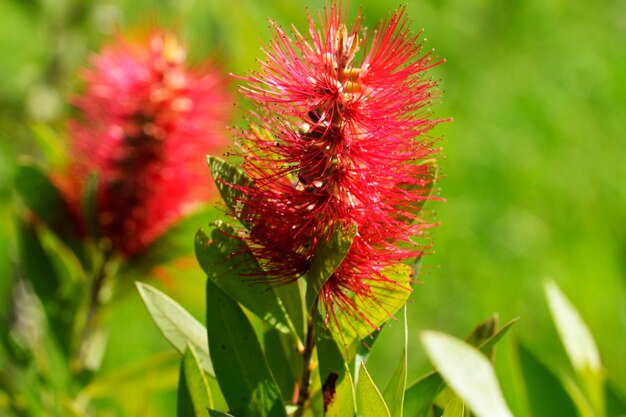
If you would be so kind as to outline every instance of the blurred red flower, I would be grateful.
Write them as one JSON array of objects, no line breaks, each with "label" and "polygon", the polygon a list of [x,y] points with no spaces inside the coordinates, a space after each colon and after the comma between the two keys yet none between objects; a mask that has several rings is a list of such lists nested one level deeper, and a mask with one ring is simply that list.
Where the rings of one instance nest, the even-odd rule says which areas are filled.
[{"label": "blurred red flower", "polygon": [[309,36],[302,35],[294,28],[292,37],[273,22],[273,38],[263,49],[265,57],[260,70],[242,79],[248,83],[241,89],[256,106],[250,129],[241,133],[237,141],[244,169],[254,182],[251,187],[237,187],[245,194],[244,223],[251,227],[246,240],[272,282],[291,282],[306,272],[317,247],[338,227],[353,224],[359,229],[346,258],[322,288],[320,295],[328,322],[337,307],[356,313],[367,322],[367,316],[355,310],[354,297],[372,297],[372,286],[398,285],[381,273],[385,267],[422,254],[428,245],[415,243],[412,237],[423,235],[423,230],[433,225],[417,217],[417,206],[431,197],[429,193],[432,177],[431,161],[440,151],[427,132],[440,121],[430,118],[428,109],[434,82],[422,76],[425,71],[441,62],[422,52],[422,43],[410,31],[404,8],[399,8],[373,31],[363,32],[360,13],[352,27],[347,27],[345,11],[335,2],[319,16],[320,30],[309,14]]},{"label": "blurred red flower", "polygon": [[128,256],[134,255],[145,248],[195,205],[211,197],[210,180],[206,175],[205,154],[219,152],[227,143],[227,127],[231,105],[231,98],[227,88],[228,82],[218,69],[207,64],[191,71],[185,67],[186,50],[172,33],[153,32],[144,42],[130,41],[119,37],[90,60],[92,65],[81,74],[86,83],[86,92],[72,101],[80,111],[80,117],[70,122],[72,161],[62,187],[77,210],[90,172],[97,172],[97,225],[100,236],[111,249]]}]

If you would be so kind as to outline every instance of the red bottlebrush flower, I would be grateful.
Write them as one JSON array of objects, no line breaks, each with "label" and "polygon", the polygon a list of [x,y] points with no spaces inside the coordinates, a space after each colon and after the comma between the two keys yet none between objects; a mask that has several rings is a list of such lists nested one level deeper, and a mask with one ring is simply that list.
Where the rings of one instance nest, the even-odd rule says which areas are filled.
[{"label": "red bottlebrush flower", "polygon": [[[428,159],[436,157],[439,150],[426,134],[439,120],[430,119],[427,109],[435,82],[422,77],[423,72],[440,62],[421,52],[422,44],[411,32],[402,6],[370,34],[362,33],[360,14],[351,28],[345,24],[345,10],[335,2],[319,16],[320,30],[309,14],[309,36],[305,37],[294,28],[292,38],[273,22],[274,37],[263,49],[265,57],[260,70],[244,78],[247,83],[242,90],[257,107],[250,130],[239,135],[237,143],[244,169],[254,182],[251,187],[236,187],[245,194],[245,204],[241,214],[250,230],[246,239],[271,280],[280,283],[291,282],[306,272],[317,247],[340,225],[355,224],[358,232],[344,261],[325,284],[319,294],[328,322],[338,307],[357,314],[367,321],[366,315],[356,310],[352,297],[373,298],[372,287],[398,285],[381,273],[385,267],[424,254],[425,244],[416,244],[410,237],[420,235],[431,225],[417,217],[415,207],[430,197],[427,191],[431,178]],[[384,300],[371,300],[383,308]]]},{"label": "red bottlebrush flower", "polygon": [[70,201],[77,203],[84,191],[87,175],[94,170],[98,176],[97,205],[97,220],[99,232],[108,242],[111,248],[127,256],[140,252],[197,203],[210,197],[205,166],[205,153],[218,151],[227,144],[226,129],[231,99],[225,78],[217,69],[206,66],[193,72],[185,67],[185,50],[173,34],[156,32],[143,42],[132,42],[119,38],[91,60],[91,68],[85,70],[86,92],[73,101],[81,112],[81,118],[70,123],[72,160],[64,187]]}]

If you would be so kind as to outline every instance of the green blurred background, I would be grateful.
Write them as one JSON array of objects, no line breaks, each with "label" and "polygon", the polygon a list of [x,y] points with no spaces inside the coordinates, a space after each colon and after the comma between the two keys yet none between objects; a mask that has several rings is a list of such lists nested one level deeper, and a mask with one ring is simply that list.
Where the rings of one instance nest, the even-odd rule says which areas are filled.
[{"label": "green blurred background", "polygon": [[[618,0],[597,1],[533,0],[418,0],[407,5],[415,32],[424,29],[427,45],[448,61],[430,73],[440,80],[441,97],[432,105],[436,116],[455,119],[435,129],[445,151],[440,193],[448,202],[429,205],[441,226],[432,232],[433,254],[425,260],[421,280],[410,301],[410,380],[430,369],[418,342],[418,329],[437,329],[461,336],[495,311],[505,321],[518,316],[522,318],[509,337],[520,339],[554,369],[566,369],[567,365],[542,294],[542,281],[548,277],[555,279],[582,314],[596,338],[610,378],[626,393],[626,7]],[[72,113],[66,100],[81,87],[76,72],[113,33],[160,23],[184,33],[192,59],[200,60],[210,54],[226,71],[241,74],[257,66],[259,40],[269,39],[268,18],[304,29],[306,4],[314,11],[325,5],[322,1],[184,0],[139,1],[3,0],[0,6],[0,290],[4,295],[15,270],[14,194],[12,180],[17,155],[42,155],[31,131],[33,126],[47,126],[62,136],[66,117]],[[103,374],[127,363],[130,376],[134,361],[169,349],[133,291],[110,307],[107,322],[111,337]],[[127,415],[172,416],[175,409],[176,356],[155,357],[154,372],[146,371],[134,379],[117,374],[116,406]],[[159,283],[166,291],[198,316],[203,318],[203,277],[193,261],[164,267]],[[383,387],[401,352],[401,326],[391,323],[374,348],[369,362],[374,379]],[[528,414],[510,341],[504,340],[495,362],[506,396],[516,415]],[[369,28],[398,5],[394,2],[350,0],[351,17],[361,3]]]}]

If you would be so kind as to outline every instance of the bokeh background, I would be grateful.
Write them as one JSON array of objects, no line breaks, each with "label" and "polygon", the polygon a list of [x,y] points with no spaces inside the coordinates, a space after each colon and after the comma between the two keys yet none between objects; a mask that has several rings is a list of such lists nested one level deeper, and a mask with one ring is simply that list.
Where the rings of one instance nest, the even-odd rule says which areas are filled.
[{"label": "bokeh background", "polygon": [[[440,96],[432,105],[436,117],[453,117],[455,121],[438,126],[435,132],[445,151],[439,188],[447,202],[429,205],[441,226],[432,232],[433,254],[425,260],[420,285],[416,286],[409,309],[410,328],[409,380],[430,369],[417,340],[419,329],[437,329],[461,336],[495,311],[503,321],[522,317],[509,336],[522,341],[553,369],[568,369],[542,294],[542,280],[553,277],[576,306],[594,334],[610,379],[626,393],[626,8],[620,0],[416,0],[406,6],[416,32],[423,28],[428,47],[448,61],[430,73],[440,81]],[[268,16],[285,26],[306,27],[305,5],[314,12],[325,4],[321,1],[187,0],[156,1],[3,0],[0,5],[0,294],[5,301],[15,273],[15,218],[19,210],[13,187],[14,166],[20,154],[41,158],[42,135],[64,135],[66,118],[73,113],[67,99],[82,87],[76,72],[113,34],[161,24],[179,30],[189,46],[191,59],[198,61],[210,56],[228,72],[243,74],[257,65],[260,40],[269,39]],[[111,337],[102,373],[107,384],[92,388],[123,415],[174,416],[178,360],[151,322],[137,294],[130,292],[110,305],[106,321]],[[203,276],[191,257],[162,267],[154,277],[130,277],[155,282],[203,321]],[[505,395],[516,415],[529,414],[510,339],[499,346],[496,364]],[[375,380],[383,387],[401,352],[401,326],[391,323],[373,349],[369,363]],[[398,5],[393,1],[350,0],[351,17],[361,4],[367,26],[372,27]],[[192,250],[192,234],[186,237]]]}]

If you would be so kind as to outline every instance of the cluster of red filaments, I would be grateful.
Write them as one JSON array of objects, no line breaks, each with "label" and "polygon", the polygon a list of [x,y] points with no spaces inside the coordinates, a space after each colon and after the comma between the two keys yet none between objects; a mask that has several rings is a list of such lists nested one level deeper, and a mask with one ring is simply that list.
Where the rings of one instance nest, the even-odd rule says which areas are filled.
[{"label": "cluster of red filaments", "polygon": [[71,123],[70,128],[76,157],[71,165],[68,192],[71,201],[79,201],[88,173],[95,172],[98,177],[97,206],[97,228],[106,246],[127,256],[139,253],[193,206],[209,198],[204,156],[208,152],[217,152],[227,144],[224,127],[228,122],[227,112],[230,99],[224,78],[217,70],[206,66],[200,71],[190,71],[185,66],[186,51],[172,33],[154,33],[145,40],[137,43],[119,39],[92,59],[92,67],[84,72],[87,92],[74,100],[83,118]]},{"label": "cluster of red filaments", "polygon": [[[355,308],[355,296],[366,300],[372,297],[372,287],[398,285],[382,273],[385,267],[423,254],[426,245],[415,243],[412,237],[423,235],[425,229],[432,226],[418,217],[415,209],[427,198],[432,174],[429,162],[439,151],[426,133],[439,121],[428,118],[426,107],[430,102],[433,82],[421,77],[423,72],[438,63],[428,53],[421,54],[421,43],[410,31],[402,7],[368,34],[362,32],[360,14],[351,28],[345,25],[345,12],[335,3],[320,16],[321,31],[309,14],[309,38],[294,29],[292,38],[274,23],[274,37],[263,49],[265,56],[261,70],[248,76],[243,91],[257,106],[250,129],[241,134],[238,141],[244,169],[253,181],[253,186],[240,188],[246,197],[242,215],[250,230],[246,239],[270,280],[279,283],[291,282],[306,272],[319,244],[339,227],[356,224],[358,232],[344,261],[325,284],[319,294],[328,322],[338,308],[355,314],[367,321],[367,317]],[[370,300],[383,306],[384,300]]]}]

